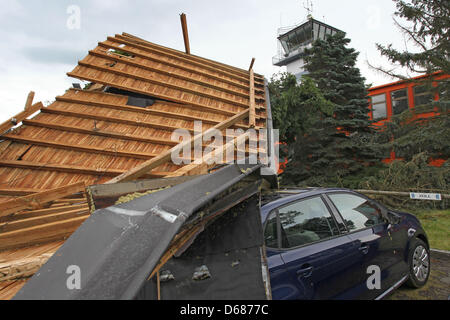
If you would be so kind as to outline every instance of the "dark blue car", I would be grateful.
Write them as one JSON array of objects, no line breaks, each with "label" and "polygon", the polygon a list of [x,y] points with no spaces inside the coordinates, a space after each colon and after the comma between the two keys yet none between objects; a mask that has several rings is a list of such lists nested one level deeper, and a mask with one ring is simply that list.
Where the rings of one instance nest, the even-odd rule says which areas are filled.
[{"label": "dark blue car", "polygon": [[427,282],[430,272],[430,263],[429,246],[426,234],[416,217],[410,214],[391,210],[363,195],[347,189],[306,189],[276,193],[276,200],[270,201],[262,206],[261,210],[273,299],[380,299],[405,282],[412,287],[421,287]]}]

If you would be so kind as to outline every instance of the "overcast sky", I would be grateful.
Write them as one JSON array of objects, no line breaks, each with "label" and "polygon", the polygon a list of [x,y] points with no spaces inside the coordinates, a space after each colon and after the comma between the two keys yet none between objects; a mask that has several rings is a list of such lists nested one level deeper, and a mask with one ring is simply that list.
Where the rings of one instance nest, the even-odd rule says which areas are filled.
[{"label": "overcast sky", "polygon": [[[277,52],[277,28],[301,23],[306,20],[305,0],[141,0],[32,0],[0,0],[0,35],[2,40],[0,44],[0,123],[22,110],[29,90],[36,91],[35,101],[47,103],[63,93],[74,82],[80,82],[66,76],[97,42],[105,40],[108,35],[125,32],[133,34],[152,42],[184,51],[179,15],[183,12],[187,14],[191,53],[235,66],[247,69],[253,56],[257,59],[254,66],[256,72],[265,75],[268,79],[283,68],[272,66],[272,58]],[[375,64],[387,64],[375,48],[375,43],[393,43],[396,48],[404,49],[404,39],[391,20],[396,7],[391,0],[313,0],[313,17],[346,32],[351,41],[350,46],[360,52],[358,66],[368,83],[375,85],[391,82],[392,79],[375,72],[367,66],[366,59]],[[80,20],[74,20],[78,15],[78,8]]]}]

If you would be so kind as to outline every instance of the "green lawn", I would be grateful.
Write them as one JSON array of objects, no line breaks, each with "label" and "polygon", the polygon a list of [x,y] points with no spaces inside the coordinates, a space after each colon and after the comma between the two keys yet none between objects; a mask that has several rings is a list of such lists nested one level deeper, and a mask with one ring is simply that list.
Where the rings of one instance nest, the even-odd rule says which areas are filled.
[{"label": "green lawn", "polygon": [[428,236],[430,243],[431,248],[437,249],[446,250],[450,251],[450,209],[442,210],[438,210],[422,209],[412,210],[410,209],[405,211],[416,215],[419,219]]}]

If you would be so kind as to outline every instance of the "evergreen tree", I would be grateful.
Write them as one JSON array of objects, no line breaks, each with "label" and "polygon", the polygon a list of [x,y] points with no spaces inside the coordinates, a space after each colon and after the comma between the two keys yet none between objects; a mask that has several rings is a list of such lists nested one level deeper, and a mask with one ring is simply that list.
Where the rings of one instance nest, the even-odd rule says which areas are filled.
[{"label": "evergreen tree", "polygon": [[[437,71],[441,71],[445,74],[450,74],[450,64],[449,60],[450,54],[450,2],[442,0],[413,0],[409,2],[401,0],[394,0],[397,10],[394,15],[407,21],[406,25],[394,19],[395,24],[404,33],[406,37],[417,49],[413,53],[409,47],[402,51],[394,48],[392,44],[385,46],[377,44],[378,51],[394,65],[415,73],[424,74],[430,74]],[[415,106],[414,110],[407,110],[401,114],[393,117],[392,121],[380,137],[394,150],[397,156],[409,161],[414,158],[417,154],[425,152],[429,157],[448,159],[450,152],[450,119],[449,115],[450,97],[450,78],[438,80],[431,76],[414,81],[419,85],[424,85],[433,97],[437,92],[440,99],[421,106]],[[400,79],[406,79],[395,70],[379,67],[375,69]],[[435,112],[435,116],[423,120],[414,115],[426,112]]]},{"label": "evergreen tree", "polygon": [[364,80],[355,64],[358,54],[354,49],[346,47],[351,40],[345,38],[345,33],[340,32],[321,40],[315,41],[311,49],[305,50],[306,69],[311,77],[317,84],[325,99],[333,104],[333,115],[323,114],[318,122],[300,139],[295,142],[294,148],[295,152],[282,178],[282,182],[288,184],[298,184],[312,186],[345,186],[352,187],[342,181],[345,177],[357,174],[360,170],[373,162],[378,162],[379,157],[375,147],[373,131],[369,117],[369,110],[367,92]]}]

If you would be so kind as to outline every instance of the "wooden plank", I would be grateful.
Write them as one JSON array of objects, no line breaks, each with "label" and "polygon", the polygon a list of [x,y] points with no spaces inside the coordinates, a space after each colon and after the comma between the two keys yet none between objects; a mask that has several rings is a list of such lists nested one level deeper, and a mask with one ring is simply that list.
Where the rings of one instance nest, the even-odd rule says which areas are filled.
[{"label": "wooden plank", "polygon": [[84,190],[85,186],[84,182],[78,182],[70,185],[45,191],[30,195],[13,199],[6,202],[0,203],[0,217],[5,216],[9,214],[20,210],[29,209],[34,209],[39,208],[39,206],[50,201],[74,194]]},{"label": "wooden plank", "polygon": [[[84,112],[78,112],[65,110],[61,110],[52,108],[46,108],[44,112],[50,114],[69,116],[81,118],[86,119],[91,119],[101,121],[111,122],[116,123],[120,123],[130,125],[159,129],[169,131],[173,131],[180,128],[178,126],[166,125],[155,122],[151,122],[125,119],[120,117],[104,116],[96,114],[92,114]],[[186,129],[189,130],[193,132],[193,129]]]},{"label": "wooden plank", "polygon": [[58,130],[78,133],[98,136],[109,137],[111,138],[127,140],[143,142],[156,144],[173,146],[177,144],[177,142],[172,140],[154,137],[144,137],[140,136],[114,132],[110,131],[96,130],[86,129],[79,127],[72,126],[54,123],[44,122],[36,120],[24,120],[23,124],[31,126],[35,126],[40,127]]},{"label": "wooden plank", "polygon": [[[67,76],[81,79],[113,86],[116,88],[124,90],[138,93],[142,94],[149,95],[150,93],[144,89],[121,85],[120,82],[107,81],[103,78],[95,77],[85,72],[75,71],[75,70],[67,73]],[[227,115],[234,114],[232,111],[224,109],[213,107],[205,104],[195,103],[186,100],[182,98],[175,98],[177,97],[167,95],[163,93],[158,93],[157,98],[183,104],[189,104],[198,109],[203,110],[211,111],[217,113]],[[126,78],[134,77],[127,75]]]},{"label": "wooden plank", "polygon": [[[97,101],[92,101],[77,99],[61,96],[56,97],[56,101],[61,102],[77,104],[84,105],[88,105],[110,109],[117,110],[132,112],[137,112],[137,113],[154,115],[163,117],[183,120],[190,121],[202,121],[203,123],[216,124],[221,121],[214,120],[204,117],[192,116],[192,115],[160,110],[150,108],[144,108],[131,106],[120,104],[116,104],[108,103]],[[190,107],[177,104],[175,107]]]},{"label": "wooden plank", "polygon": [[253,68],[254,62],[255,62],[255,58],[254,57],[252,58],[248,71],[249,69],[249,73]]},{"label": "wooden plank", "polygon": [[30,92],[29,94],[28,94],[24,109],[25,110],[29,109],[32,105],[33,100],[35,95],[35,92],[31,91]]},{"label": "wooden plank", "polygon": [[[156,85],[174,89],[193,94],[200,97],[204,97],[232,105],[244,107],[248,107],[248,101],[240,101],[236,99],[227,98],[224,94],[222,97],[220,92],[216,93],[203,92],[205,87],[198,88],[198,90],[192,89],[188,87],[180,85],[165,81],[159,80],[156,78],[148,76],[133,74],[118,69],[113,67],[106,66],[103,64],[97,64],[89,62],[84,61],[79,61],[78,65],[108,73],[131,78],[151,83]],[[122,63],[127,64],[127,61],[118,61],[118,63]],[[112,61],[117,60],[111,57],[107,58]],[[247,99],[242,97],[241,96],[241,100],[249,100]],[[141,69],[145,70],[144,68],[140,67]],[[95,55],[91,55],[92,57]]]},{"label": "wooden plank", "polygon": [[8,281],[17,279],[21,279],[31,277],[34,273],[38,271],[41,266],[47,262],[47,261],[53,254],[58,248],[54,248],[54,250],[37,255],[29,257],[25,257],[1,263],[0,264],[0,283],[4,283],[4,281]]},{"label": "wooden plank", "polygon": [[12,135],[8,134],[3,136],[3,138],[19,142],[61,149],[76,151],[93,153],[110,155],[115,156],[119,156],[146,160],[153,157],[157,157],[157,154],[151,153],[146,153],[134,151],[114,150],[110,147],[109,148],[99,147],[87,145],[81,145],[71,144],[60,142],[56,142],[34,138],[20,136],[16,135]]},{"label": "wooden plank", "polygon": [[[147,47],[150,49],[157,50],[176,59],[185,61],[188,63],[194,64],[198,66],[206,68],[210,68],[214,70],[233,77],[244,79],[248,76],[248,71],[246,70],[229,65],[195,55],[188,55],[180,51],[159,45],[150,42],[132,35],[125,33],[121,35],[116,35],[115,37],[122,40],[134,41]],[[262,78],[262,76],[258,75],[258,78]]]},{"label": "wooden plank", "polygon": [[[177,67],[172,67],[170,71],[165,71],[160,65],[165,63],[163,62],[158,62],[156,66],[152,66],[148,64],[144,64],[131,58],[127,59],[120,57],[115,57],[113,52],[106,52],[98,47],[93,50],[89,51],[89,55],[95,56],[113,61],[118,61],[124,64],[139,68],[177,79],[183,80],[219,91],[227,93],[244,98],[248,98],[247,92],[237,91],[229,88],[228,83],[224,83],[228,86],[220,86],[214,83],[214,81],[218,81],[225,82],[220,79],[220,80],[210,77],[210,78],[204,75],[198,75],[197,79],[194,72],[189,72],[191,76],[187,76],[177,70],[172,70],[175,68],[182,69]],[[149,60],[145,56],[137,53],[131,53],[137,57],[144,56],[141,59]],[[258,90],[259,98],[264,99],[263,90]],[[133,52],[132,50],[126,50],[126,48],[121,48],[119,46],[117,50]],[[248,91],[248,85],[244,90]],[[104,46],[108,47],[111,45],[106,45]]]},{"label": "wooden plank", "polygon": [[134,181],[124,182],[112,184],[104,184],[88,186],[87,188],[88,192],[93,198],[100,197],[117,196],[145,190],[153,190],[167,187],[168,186],[174,186],[181,183],[188,181],[194,178],[193,176],[189,177],[179,177],[169,178],[151,179]]},{"label": "wooden plank", "polygon": [[9,222],[1,223],[0,226],[0,234],[13,231],[35,226],[69,219],[79,217],[83,215],[89,215],[90,212],[88,207],[85,206],[84,208],[67,211],[68,210],[62,212],[40,216],[33,217]]},{"label": "wooden plank", "polygon": [[125,173],[118,176],[107,182],[107,184],[121,182],[136,179],[148,172],[152,169],[170,160],[172,153],[179,154],[179,151],[183,149],[183,147],[188,145],[192,146],[199,141],[202,141],[204,136],[216,130],[223,130],[248,117],[249,112],[248,108],[232,117],[221,123],[207,130],[202,133],[195,136],[189,141],[181,143],[174,147],[162,153],[158,156],[152,159],[141,164]]},{"label": "wooden plank", "polygon": [[7,196],[23,196],[41,192],[43,191],[42,189],[30,188],[21,188],[11,187],[7,187],[5,188],[0,188],[0,195]]},{"label": "wooden plank", "polygon": [[[116,139],[128,140],[155,144],[173,146],[177,145],[179,142],[168,139],[161,138],[155,137],[145,137],[123,133],[120,133],[109,131],[86,129],[85,128],[66,125],[53,122],[44,122],[37,120],[24,120],[23,124],[30,126],[34,126],[46,128],[63,131],[73,132],[83,134],[98,136],[108,137]],[[204,143],[202,147],[207,147],[209,143]],[[192,133],[193,133],[193,130],[186,129]],[[238,127],[236,124],[232,127]],[[244,127],[243,125],[239,125],[239,127]],[[228,136],[224,135],[224,139]]]},{"label": "wooden plank", "polygon": [[249,126],[253,128],[256,124],[255,111],[255,103],[254,84],[254,76],[253,69],[250,69],[250,79],[249,106]]},{"label": "wooden plank", "polygon": [[[43,170],[52,171],[73,173],[77,174],[81,174],[109,176],[116,176],[127,171],[119,169],[99,168],[92,168],[80,166],[68,165],[55,164],[41,163],[29,161],[19,160],[0,160],[0,166],[8,167],[21,168],[33,170]],[[146,175],[152,177],[162,177],[170,173],[168,172],[164,172],[154,171]]]},{"label": "wooden plank", "polygon": [[245,143],[249,138],[250,134],[247,132],[237,137],[237,138],[232,141],[224,145],[209,153],[203,157],[203,162],[200,164],[193,163],[186,165],[175,171],[166,176],[168,177],[181,176],[196,174],[200,174],[219,163],[214,163],[210,165],[207,165],[208,161],[213,158],[217,154],[222,153],[224,159],[227,152],[232,149],[234,150],[235,146],[240,143]]},{"label": "wooden plank", "polygon": [[186,17],[186,16],[183,12],[180,16],[181,24],[182,28],[183,36],[184,41],[185,49],[186,54],[190,54],[190,46],[188,32]]},{"label": "wooden plank", "polygon": [[[143,54],[143,51],[138,49],[133,46],[129,46],[121,47],[111,44],[112,40],[107,41],[109,42],[99,42],[97,46],[107,49],[119,50],[143,59],[163,65],[169,67],[188,72],[194,75],[198,75],[202,79],[210,79],[212,83],[212,81],[218,81],[222,83],[227,84],[236,88],[248,90],[248,85],[244,82],[237,82],[233,80],[226,78],[218,76],[214,73],[206,73],[199,70],[188,65],[162,59],[159,59],[152,54],[147,52]],[[237,94],[241,92],[230,88],[226,89],[222,87],[222,90],[229,90],[230,94],[231,93]],[[198,81],[201,83],[205,83],[201,80],[190,79],[193,81]],[[221,87],[209,83],[209,85],[219,88]],[[157,70],[160,72],[165,72],[161,70]],[[259,92],[264,93],[264,91],[262,90]]]},{"label": "wooden plank", "polygon": [[83,209],[89,209],[87,202],[82,204],[68,205],[66,206],[46,208],[47,209],[42,209],[27,211],[16,212],[4,217],[0,217],[0,223],[6,222],[10,222],[25,219],[53,214],[58,213],[74,210]]},{"label": "wooden plank", "polygon": [[36,112],[44,108],[43,103],[39,102],[27,108],[27,109],[19,113],[13,117],[6,121],[0,125],[0,134],[4,133],[11,128]]},{"label": "wooden plank", "polygon": [[4,250],[25,247],[57,240],[62,240],[68,237],[79,227],[81,223],[85,221],[88,216],[83,216],[74,218],[31,227],[23,229],[0,234],[0,250]]},{"label": "wooden plank", "polygon": [[87,188],[88,200],[91,211],[92,212],[99,209],[114,205],[119,198],[128,194],[138,192],[146,192],[150,190],[156,190],[170,186],[174,186],[194,178],[193,176],[189,177],[180,177],[159,179],[143,180],[134,181],[110,184],[95,185]]}]

